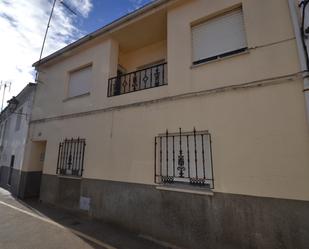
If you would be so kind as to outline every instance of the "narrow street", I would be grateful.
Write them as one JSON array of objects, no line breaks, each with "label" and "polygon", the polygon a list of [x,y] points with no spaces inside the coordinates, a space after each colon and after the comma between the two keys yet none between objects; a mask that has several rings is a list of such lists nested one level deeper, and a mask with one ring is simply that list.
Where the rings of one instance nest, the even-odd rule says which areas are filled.
[{"label": "narrow street", "polygon": [[0,249],[63,249],[67,248],[82,249],[147,249],[162,249],[166,248],[123,230],[90,219],[85,216],[74,214],[39,203],[33,200],[26,203],[12,197],[10,193],[0,187]]}]

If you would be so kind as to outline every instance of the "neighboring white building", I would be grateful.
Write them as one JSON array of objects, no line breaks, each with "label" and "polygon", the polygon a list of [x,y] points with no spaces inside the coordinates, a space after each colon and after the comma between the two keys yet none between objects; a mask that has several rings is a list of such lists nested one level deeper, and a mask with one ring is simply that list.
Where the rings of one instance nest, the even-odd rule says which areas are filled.
[{"label": "neighboring white building", "polygon": [[11,102],[0,114],[0,186],[10,190],[15,196],[24,196],[27,186],[24,184],[26,176],[20,172],[23,164],[24,152],[27,139],[29,124],[33,102],[36,85],[33,83],[29,83],[17,96],[12,99],[16,100],[15,108]]}]

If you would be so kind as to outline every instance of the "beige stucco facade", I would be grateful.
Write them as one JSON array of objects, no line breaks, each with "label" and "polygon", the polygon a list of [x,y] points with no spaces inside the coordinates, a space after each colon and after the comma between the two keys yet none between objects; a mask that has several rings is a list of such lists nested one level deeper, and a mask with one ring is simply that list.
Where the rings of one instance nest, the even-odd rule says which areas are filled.
[{"label": "beige stucco facade", "polygon": [[[154,137],[166,130],[176,132],[180,126],[184,130],[191,131],[195,126],[197,130],[208,130],[212,136],[213,165],[215,184],[214,192],[219,192],[302,200],[309,200],[309,130],[306,118],[305,101],[294,33],[289,15],[288,3],[284,0],[256,1],[248,0],[215,1],[194,0],[190,1],[175,1],[151,11],[138,19],[120,27],[113,33],[112,31],[42,66],[35,101],[29,137],[28,155],[31,148],[31,141],[46,141],[46,153],[42,173],[55,175],[58,153],[58,145],[64,138],[79,137],[86,139],[86,148],[83,178],[87,178],[149,184],[154,185]],[[192,67],[191,25],[219,14],[231,9],[241,7],[243,10],[248,48],[247,52]],[[146,64],[165,59],[168,64],[168,85],[113,97],[107,97],[108,78],[115,76],[118,63],[131,72]],[[90,94],[74,99],[67,99],[68,72],[88,64],[92,64],[93,77]],[[138,47],[130,43],[126,46],[123,38],[132,24],[137,35],[146,32],[145,22],[156,22],[156,16],[161,19],[154,25],[154,34],[139,41]],[[34,158],[29,156],[25,162],[24,170],[31,172]]]}]

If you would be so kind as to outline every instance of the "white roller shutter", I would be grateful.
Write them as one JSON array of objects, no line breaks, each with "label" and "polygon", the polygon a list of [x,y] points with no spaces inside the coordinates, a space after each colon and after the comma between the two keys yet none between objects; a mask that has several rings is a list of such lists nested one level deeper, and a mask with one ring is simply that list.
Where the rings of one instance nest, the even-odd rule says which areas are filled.
[{"label": "white roller shutter", "polygon": [[69,97],[73,97],[85,94],[90,92],[90,87],[92,80],[92,66],[88,66],[80,70],[71,72],[70,74],[69,85]]},{"label": "white roller shutter", "polygon": [[193,51],[193,61],[196,62],[205,59],[221,55],[230,52],[239,50],[247,47],[242,9],[241,10],[233,11],[200,24],[192,27]]}]

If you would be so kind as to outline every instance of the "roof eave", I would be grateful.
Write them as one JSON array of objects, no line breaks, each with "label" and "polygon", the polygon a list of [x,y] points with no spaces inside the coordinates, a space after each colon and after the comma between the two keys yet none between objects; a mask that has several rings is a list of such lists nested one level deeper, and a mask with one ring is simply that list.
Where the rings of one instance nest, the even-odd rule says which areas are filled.
[{"label": "roof eave", "polygon": [[58,57],[64,53],[69,51],[93,39],[110,31],[131,20],[136,18],[141,15],[151,10],[169,2],[174,0],[158,0],[150,3],[139,9],[120,18],[93,32],[85,36],[74,42],[59,50],[40,60],[34,63],[32,66],[37,68],[37,67],[50,61]]}]

